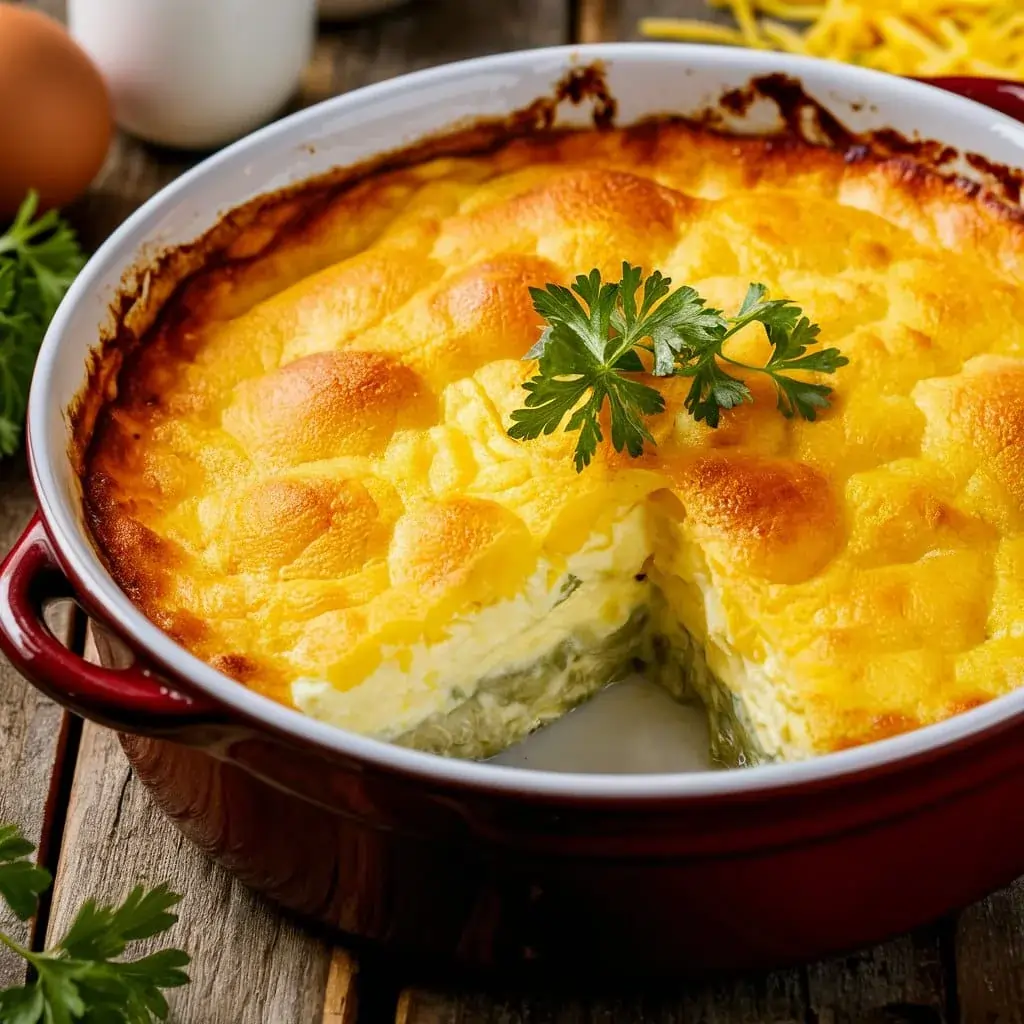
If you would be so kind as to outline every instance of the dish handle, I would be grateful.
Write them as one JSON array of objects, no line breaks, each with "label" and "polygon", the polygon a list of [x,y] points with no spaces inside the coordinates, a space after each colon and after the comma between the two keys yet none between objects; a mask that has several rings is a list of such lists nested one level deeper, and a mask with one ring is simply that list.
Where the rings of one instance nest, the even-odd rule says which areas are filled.
[{"label": "dish handle", "polygon": [[125,669],[97,666],[62,645],[46,625],[42,612],[47,601],[76,596],[58,561],[38,511],[0,567],[0,647],[17,670],[39,689],[73,712],[121,731],[154,733],[177,732],[190,725],[211,724],[225,720],[225,710],[205,696],[184,693],[162,680],[136,656],[136,660]]},{"label": "dish handle", "polygon": [[968,98],[1024,122],[1024,82],[993,78],[962,76],[920,77],[919,81]]}]

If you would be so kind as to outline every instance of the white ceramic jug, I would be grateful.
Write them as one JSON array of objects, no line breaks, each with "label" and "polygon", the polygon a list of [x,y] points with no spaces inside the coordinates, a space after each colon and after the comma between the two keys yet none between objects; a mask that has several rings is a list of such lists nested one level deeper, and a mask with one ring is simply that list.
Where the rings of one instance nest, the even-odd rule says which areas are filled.
[{"label": "white ceramic jug", "polygon": [[68,0],[68,23],[71,34],[92,57],[106,79],[114,101],[116,121],[127,131],[158,144],[193,149],[210,149],[237,138],[276,115],[297,87],[303,70],[311,55],[315,37],[317,0]]}]

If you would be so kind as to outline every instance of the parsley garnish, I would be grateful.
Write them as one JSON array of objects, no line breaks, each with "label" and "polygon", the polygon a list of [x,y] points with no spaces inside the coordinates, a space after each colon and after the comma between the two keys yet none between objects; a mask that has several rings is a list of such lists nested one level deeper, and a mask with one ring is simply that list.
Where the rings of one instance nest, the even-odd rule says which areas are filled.
[{"label": "parsley garnish", "polygon": [[84,263],[84,257],[71,228],[52,209],[36,219],[38,204],[36,193],[30,193],[21,206],[12,224],[0,237],[0,456],[12,454],[19,443],[35,359],[47,327],[63,296]]},{"label": "parsley garnish", "polygon": [[559,593],[559,595],[552,608],[556,607],[571,597],[582,584],[582,580],[570,572],[563,581]]},{"label": "parsley garnish", "polygon": [[[849,362],[835,347],[807,352],[817,342],[819,330],[790,299],[768,299],[765,286],[752,283],[739,310],[732,318],[709,306],[694,289],[685,285],[671,292],[671,279],[654,270],[644,281],[642,270],[625,262],[620,283],[603,282],[598,269],[577,277],[571,288],[553,284],[530,290],[535,310],[548,322],[540,338],[523,359],[539,359],[538,373],[525,383],[524,408],[513,411],[509,437],[526,440],[553,433],[569,415],[565,430],[579,433],[573,461],[578,473],[590,463],[603,437],[599,417],[606,400],[610,410],[611,441],[616,451],[638,457],[652,438],[644,419],[665,409],[663,395],[629,374],[650,373],[658,377],[681,376],[693,379],[683,406],[697,420],[717,428],[721,411],[754,400],[747,383],[726,371],[729,366],[769,375],[776,388],[778,409],[786,416],[815,420],[818,409],[827,407],[832,388],[787,376],[794,371],[833,372]],[[754,321],[763,325],[773,352],[765,366],[748,365],[723,354],[724,342]],[[648,365],[641,360],[640,352],[648,353]]]},{"label": "parsley garnish", "polygon": [[[165,1020],[169,1009],[161,990],[189,983],[183,968],[190,962],[187,954],[178,949],[166,949],[134,961],[119,960],[129,943],[162,933],[178,920],[170,910],[181,898],[162,885],[150,890],[137,885],[120,905],[103,906],[90,899],[82,906],[64,937],[52,948],[43,952],[28,950],[0,931],[0,943],[29,962],[35,977],[26,985],[0,991],[0,1020],[5,1024],[74,1024],[150,1024],[154,1017]],[[34,848],[14,825],[0,825],[0,895],[19,919],[26,920],[36,912],[38,895],[51,885],[50,873],[28,859]]]}]

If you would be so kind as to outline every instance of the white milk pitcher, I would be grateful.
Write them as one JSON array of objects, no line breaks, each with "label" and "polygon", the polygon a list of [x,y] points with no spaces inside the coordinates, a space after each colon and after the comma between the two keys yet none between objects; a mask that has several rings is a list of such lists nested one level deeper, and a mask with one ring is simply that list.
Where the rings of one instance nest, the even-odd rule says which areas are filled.
[{"label": "white milk pitcher", "polygon": [[241,136],[276,115],[296,89],[312,51],[316,29],[316,0],[68,0],[69,32],[90,55],[106,79],[114,101],[116,122],[125,130],[151,142],[188,149],[211,149]]}]

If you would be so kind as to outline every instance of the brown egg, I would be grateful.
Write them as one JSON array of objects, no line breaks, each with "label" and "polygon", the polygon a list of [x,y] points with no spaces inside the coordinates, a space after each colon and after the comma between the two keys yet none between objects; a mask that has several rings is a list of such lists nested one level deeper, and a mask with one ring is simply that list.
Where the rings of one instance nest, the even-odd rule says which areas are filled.
[{"label": "brown egg", "polygon": [[105,157],[112,136],[112,109],[107,89],[96,67],[58,22],[38,12],[8,3],[0,3],[0,223],[11,216],[32,187],[40,194],[42,207],[63,206],[79,196],[97,173]]}]

